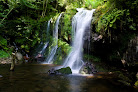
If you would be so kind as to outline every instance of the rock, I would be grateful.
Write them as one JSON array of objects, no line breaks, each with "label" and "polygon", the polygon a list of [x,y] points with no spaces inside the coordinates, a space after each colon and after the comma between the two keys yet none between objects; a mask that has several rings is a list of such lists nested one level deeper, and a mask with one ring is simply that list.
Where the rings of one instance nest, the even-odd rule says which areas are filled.
[{"label": "rock", "polygon": [[17,63],[20,64],[24,63],[23,62],[23,56],[20,52],[16,52],[15,55],[18,61]]},{"label": "rock", "polygon": [[104,37],[101,35],[97,35],[99,34],[94,33],[92,38],[93,38],[94,41],[98,41],[102,39]]},{"label": "rock", "polygon": [[46,73],[50,74],[57,74],[57,71],[53,68]]},{"label": "rock", "polygon": [[0,58],[0,64],[10,64],[11,62],[11,58],[9,57],[5,58]]},{"label": "rock", "polygon": [[23,60],[23,56],[20,52],[16,52],[18,53],[15,53],[15,57],[16,56],[18,60]]},{"label": "rock", "polygon": [[138,81],[136,81],[134,85],[137,87],[138,87]]},{"label": "rock", "polygon": [[49,73],[47,74],[72,74],[72,72],[70,67],[65,67],[67,68],[63,68],[56,70],[53,68],[47,72]]},{"label": "rock", "polygon": [[4,76],[0,75],[0,78]]},{"label": "rock", "polygon": [[138,73],[137,71],[136,77],[138,80]]},{"label": "rock", "polygon": [[37,58],[37,62],[43,62],[45,59],[45,57],[37,57],[36,60]]},{"label": "rock", "polygon": [[138,62],[138,36],[135,37],[129,41],[127,49],[125,53],[123,53],[123,59],[127,62],[125,62],[128,66],[132,66],[137,64]]},{"label": "rock", "polygon": [[92,64],[88,62],[84,63],[84,64],[81,68],[79,72],[82,74],[92,74],[97,72],[93,64]]},{"label": "rock", "polygon": [[69,67],[65,67],[67,68],[62,68],[58,70],[55,70],[59,73],[64,74],[72,74],[71,68]]}]

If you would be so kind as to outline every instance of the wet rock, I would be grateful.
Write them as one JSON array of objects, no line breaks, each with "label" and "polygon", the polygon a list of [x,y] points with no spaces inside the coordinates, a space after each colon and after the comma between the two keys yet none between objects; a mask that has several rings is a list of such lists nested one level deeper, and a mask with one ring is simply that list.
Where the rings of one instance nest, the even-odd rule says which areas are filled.
[{"label": "wet rock", "polygon": [[136,75],[136,76],[138,80],[138,71]]},{"label": "wet rock", "polygon": [[135,82],[135,86],[138,87],[138,71],[136,75],[137,81]]},{"label": "wet rock", "polygon": [[23,60],[23,56],[20,52],[16,52],[15,55],[16,56],[18,60]]},{"label": "wet rock", "polygon": [[58,74],[58,72],[53,68],[51,69],[46,73],[51,74]]},{"label": "wet rock", "polygon": [[138,64],[138,36],[135,37],[129,41],[126,52],[123,54],[123,60],[125,60],[125,64],[128,66],[133,66],[137,64]]},{"label": "wet rock", "polygon": [[136,87],[138,87],[138,81],[136,81],[135,84]]},{"label": "wet rock", "polygon": [[55,70],[59,73],[64,74],[72,74],[71,68],[69,67],[65,67],[67,68],[62,68],[58,70]]},{"label": "wet rock", "polygon": [[47,74],[72,74],[72,72],[70,67],[65,67],[67,68],[63,68],[56,70],[53,68],[47,72],[49,73]]},{"label": "wet rock", "polygon": [[88,62],[84,63],[84,64],[80,70],[79,72],[82,74],[92,74],[97,72],[93,64],[92,64]]},{"label": "wet rock", "polygon": [[40,57],[36,58],[37,60],[37,62],[43,62],[45,59],[45,57]]},{"label": "wet rock", "polygon": [[94,41],[98,41],[104,37],[101,35],[97,35],[99,34],[94,33],[92,38],[93,38]]}]

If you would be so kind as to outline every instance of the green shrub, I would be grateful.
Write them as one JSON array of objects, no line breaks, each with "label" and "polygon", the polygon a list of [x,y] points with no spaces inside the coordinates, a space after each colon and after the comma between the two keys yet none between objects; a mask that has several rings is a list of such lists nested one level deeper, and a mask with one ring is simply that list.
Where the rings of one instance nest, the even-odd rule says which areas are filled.
[{"label": "green shrub", "polygon": [[9,57],[9,54],[6,52],[2,50],[0,50],[0,58],[4,58]]}]

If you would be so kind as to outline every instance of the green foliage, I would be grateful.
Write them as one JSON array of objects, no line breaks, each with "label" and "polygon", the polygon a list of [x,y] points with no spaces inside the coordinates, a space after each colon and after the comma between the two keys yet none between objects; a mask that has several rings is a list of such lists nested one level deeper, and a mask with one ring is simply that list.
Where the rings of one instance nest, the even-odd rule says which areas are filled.
[{"label": "green foliage", "polygon": [[65,56],[66,55],[67,55],[71,49],[71,48],[68,43],[65,42],[59,39],[58,41],[58,45],[62,50]]},{"label": "green foliage", "polygon": [[65,12],[62,18],[61,27],[61,35],[60,33],[61,38],[62,38],[67,41],[69,41],[69,38],[71,35],[72,28],[71,23],[72,14],[66,13]]},{"label": "green foliage", "polygon": [[64,21],[63,19],[64,23],[63,30],[67,32],[70,32],[69,34],[71,34],[71,30],[72,30],[71,25],[71,15],[67,14],[64,14]]},{"label": "green foliage", "polygon": [[63,59],[67,56],[71,49],[71,48],[68,43],[65,42],[60,39],[58,39],[58,48],[56,54],[56,59],[54,60],[54,64],[58,64],[59,65],[63,64]]},{"label": "green foliage", "polygon": [[7,51],[8,49],[7,44],[7,40],[5,39],[1,36],[0,37],[0,47],[1,47],[5,50]]},{"label": "green foliage", "polygon": [[138,87],[138,81],[136,81],[134,85],[137,87]]},{"label": "green foliage", "polygon": [[93,55],[84,54],[84,58],[85,60],[89,60],[93,62],[101,62],[101,59],[100,58]]},{"label": "green foliage", "polygon": [[[93,21],[94,24],[96,24],[96,31],[102,34],[102,35],[106,35],[104,34],[108,33],[108,35],[111,35],[110,31],[117,30],[121,30],[119,31],[126,30],[136,30],[136,19],[135,21],[136,16],[135,16],[136,14],[134,12],[137,8],[136,9],[137,5],[136,7],[137,0],[132,0],[134,1],[129,0],[125,1],[127,0],[110,0],[106,1],[107,2],[101,4],[101,5],[97,7],[94,17],[95,17]],[[136,6],[134,9],[133,5]]]},{"label": "green foliage", "polygon": [[94,9],[103,4],[103,0],[84,0],[85,4],[84,2],[83,7],[85,7],[89,9]]},{"label": "green foliage", "polygon": [[37,0],[20,0],[20,2],[21,4],[33,9],[37,9],[37,6],[33,4],[31,4]]},{"label": "green foliage", "polygon": [[114,9],[111,11],[110,11],[103,15],[103,16],[98,22],[97,30],[99,33],[100,30],[104,30],[105,31],[109,29],[109,28],[113,28],[116,29],[116,24],[114,23],[118,20],[121,20],[123,18],[124,12],[127,10],[119,10],[115,8],[116,9]]},{"label": "green foliage", "polygon": [[115,7],[119,9],[134,9],[134,6],[136,9],[138,2],[137,0],[107,0],[111,3],[110,4],[114,3]]},{"label": "green foliage", "polygon": [[0,45],[3,46],[7,46],[7,40],[5,39],[1,36],[0,37]]},{"label": "green foliage", "polygon": [[9,57],[9,54],[6,52],[2,50],[0,50],[0,58],[4,58]]},{"label": "green foliage", "polygon": [[[0,33],[4,34],[8,37],[11,37],[7,39],[12,39],[13,42],[14,40],[17,45],[27,51],[29,51],[31,47],[33,47],[38,43],[40,42],[40,31],[39,33],[42,24],[49,18],[43,18],[43,19],[39,16],[37,15],[41,13],[38,12],[38,10],[34,10],[37,2],[34,1],[36,0],[15,0],[17,1],[13,0],[12,1],[8,0],[7,3],[6,1],[0,2],[2,3],[0,7],[1,7],[0,9],[1,13],[0,14],[1,19],[0,21],[4,21],[0,23],[1,32]],[[6,5],[7,4],[8,7],[5,7]],[[13,9],[11,12],[10,9]],[[10,8],[14,6],[14,8]],[[40,12],[42,11],[40,10],[39,10]],[[17,14],[17,16],[14,15]],[[35,7],[34,5],[35,3]],[[4,47],[5,49],[5,46]]]}]

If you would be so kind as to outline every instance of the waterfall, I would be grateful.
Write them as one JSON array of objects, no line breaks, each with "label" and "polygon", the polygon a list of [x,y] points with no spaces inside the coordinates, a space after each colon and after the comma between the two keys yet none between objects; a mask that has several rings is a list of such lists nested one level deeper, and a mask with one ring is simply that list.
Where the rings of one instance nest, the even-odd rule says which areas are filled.
[{"label": "waterfall", "polygon": [[[45,51],[49,43],[49,40],[48,42],[46,38],[46,42],[41,42],[37,48],[37,50],[36,48],[37,53],[35,53],[35,57],[39,56],[37,55],[40,54],[43,56],[44,56]],[[51,19],[50,19],[47,24],[47,29],[44,30],[46,30],[46,34],[45,32],[47,39],[49,35],[50,25]],[[39,52],[39,53],[38,54],[38,52]]]},{"label": "waterfall", "polygon": [[[43,47],[40,52],[41,55],[43,56],[45,52],[45,50],[47,47],[49,43],[49,41],[47,41]],[[50,26],[51,19],[50,19],[47,24],[46,36],[48,39],[49,34]]]},{"label": "waterfall", "polygon": [[39,53],[43,56],[45,52],[45,50],[47,47],[49,42],[46,42],[42,49]]},{"label": "waterfall", "polygon": [[48,22],[47,26],[47,30],[46,34],[48,35],[46,35],[48,38],[49,34],[50,26],[51,18]]},{"label": "waterfall", "polygon": [[93,12],[96,10],[94,9],[90,10],[86,10],[82,8],[77,8],[77,12],[78,11],[74,16],[72,20],[72,29],[74,34],[73,39],[72,45],[72,49],[70,53],[67,57],[63,65],[63,67],[65,67],[69,66],[72,70],[73,73],[79,73],[79,71],[83,64],[84,63],[82,59],[83,41],[84,34],[87,28],[90,28],[92,18]]},{"label": "waterfall", "polygon": [[62,15],[62,12],[57,19],[54,30],[53,31],[53,39],[54,37],[53,44],[56,45],[52,47],[51,51],[46,60],[46,63],[50,64],[54,62],[52,61],[54,57],[54,56],[56,53],[56,51],[58,47],[58,29],[59,21]]}]

